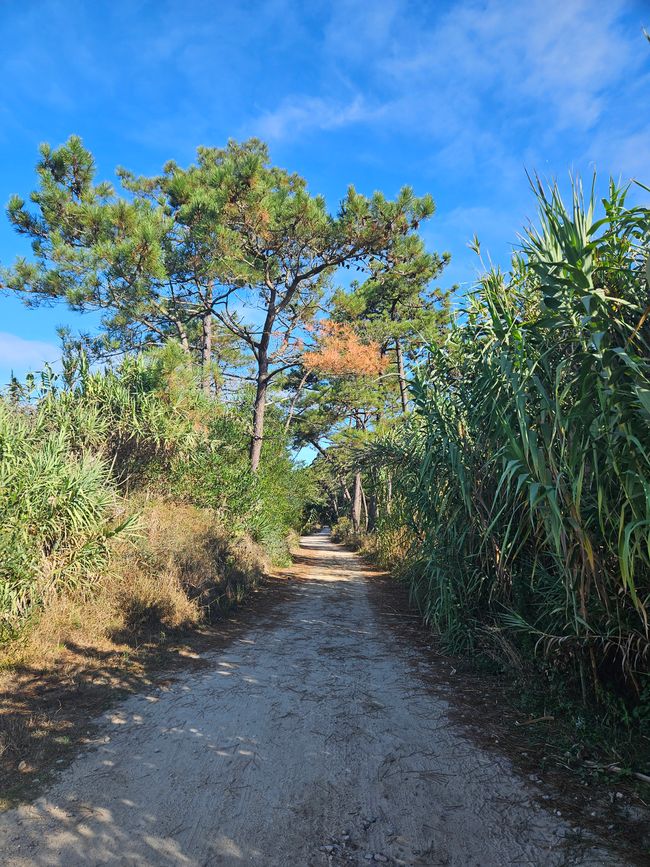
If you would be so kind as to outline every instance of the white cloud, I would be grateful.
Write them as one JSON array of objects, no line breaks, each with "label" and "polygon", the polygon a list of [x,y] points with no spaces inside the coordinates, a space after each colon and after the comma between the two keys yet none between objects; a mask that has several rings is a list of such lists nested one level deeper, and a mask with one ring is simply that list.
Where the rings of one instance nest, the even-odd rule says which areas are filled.
[{"label": "white cloud", "polygon": [[[510,175],[521,179],[523,164],[537,166],[567,135],[577,138],[598,132],[614,102],[626,101],[634,87],[641,88],[640,71],[647,55],[640,34],[624,16],[630,10],[626,0],[595,3],[591,0],[529,0],[523,3],[506,0],[460,0],[442,13],[438,4],[415,4],[402,0],[392,0],[369,6],[365,0],[352,0],[335,4],[321,42],[322,74],[317,92],[285,100],[256,120],[256,132],[272,140],[313,130],[330,130],[361,123],[420,136],[437,144],[436,158],[452,168],[470,164],[506,167]],[[347,94],[362,92],[364,97],[348,98]]]},{"label": "white cloud", "polygon": [[17,374],[42,368],[45,363],[55,363],[60,360],[61,354],[60,348],[53,344],[43,341],[26,339],[7,332],[0,332],[0,367],[8,371],[14,370]]},{"label": "white cloud", "polygon": [[456,4],[427,28],[411,20],[401,44],[382,54],[381,66],[402,86],[408,85],[416,90],[430,88],[432,97],[456,97],[455,110],[464,117],[487,96],[497,111],[516,106],[534,112],[542,110],[549,120],[563,126],[588,128],[601,115],[603,91],[623,76],[640,52],[633,35],[623,29],[618,20],[626,6],[619,0],[603,3],[595,15],[592,0],[531,0],[525,3],[490,0],[486,4],[467,0]]},{"label": "white cloud", "polygon": [[[523,226],[537,215],[524,171],[566,182],[569,171],[588,176],[594,165],[600,174],[615,173],[650,181],[647,152],[647,120],[642,110],[650,83],[647,46],[628,0],[458,0],[450,4],[414,3],[410,0],[390,0],[370,5],[364,0],[343,0],[333,5],[317,51],[319,75],[309,77],[311,92],[281,100],[255,120],[254,133],[271,140],[296,139],[315,130],[325,132],[355,127],[355,140],[366,141],[369,151],[380,137],[394,144],[393,161],[408,172],[410,155],[419,162],[412,170],[427,181],[446,206],[423,231],[433,249],[451,249],[452,263],[445,278],[471,284],[480,265],[465,245],[476,231],[484,253],[506,268]],[[399,141],[406,142],[405,153],[399,153]],[[382,142],[373,153],[382,154]]]},{"label": "white cloud", "polygon": [[489,94],[497,104],[527,99],[553,109],[564,123],[590,124],[599,113],[603,89],[623,76],[625,68],[643,61],[639,33],[624,29],[619,20],[626,7],[624,0],[613,0],[601,4],[596,15],[593,0],[529,0],[525,3],[514,3],[509,0],[460,0],[442,14],[427,17],[426,7],[392,3],[384,9],[379,27],[375,16],[363,16],[364,3],[348,3],[345,18],[338,16],[335,31],[328,34],[328,44],[343,62],[342,51],[353,51],[344,33],[354,33],[356,59],[374,67],[379,76],[388,76],[400,90],[409,89],[416,94],[428,89],[432,98],[453,94],[460,111],[476,104],[482,94]]},{"label": "white cloud", "polygon": [[309,130],[331,130],[356,123],[369,121],[377,118],[381,110],[372,110],[359,95],[346,102],[337,102],[319,97],[297,96],[284,99],[277,109],[262,114],[251,126],[255,134],[262,138],[272,141],[282,140]]}]

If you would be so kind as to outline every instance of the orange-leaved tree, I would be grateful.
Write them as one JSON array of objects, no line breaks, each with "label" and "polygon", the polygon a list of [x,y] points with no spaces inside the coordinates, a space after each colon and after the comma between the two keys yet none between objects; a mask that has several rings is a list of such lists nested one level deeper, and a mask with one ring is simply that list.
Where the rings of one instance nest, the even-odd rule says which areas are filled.
[{"label": "orange-leaved tree", "polygon": [[306,371],[313,370],[332,377],[359,376],[379,376],[387,366],[387,359],[381,356],[379,343],[374,341],[362,342],[350,323],[341,323],[325,320],[320,325],[315,348],[303,353],[302,362]]},{"label": "orange-leaved tree", "polygon": [[[364,498],[361,474],[354,461],[349,465],[350,455],[341,462],[340,457],[341,449],[323,449],[320,440],[343,437],[340,445],[354,441],[368,428],[377,413],[378,383],[389,362],[378,343],[362,339],[351,324],[326,320],[320,322],[313,348],[303,353],[302,360],[304,375],[300,386],[307,385],[307,391],[301,401],[296,422],[297,440],[313,445],[334,472],[350,506],[354,530],[358,533],[361,529]],[[353,494],[349,492],[345,477],[350,471],[353,476]]]}]

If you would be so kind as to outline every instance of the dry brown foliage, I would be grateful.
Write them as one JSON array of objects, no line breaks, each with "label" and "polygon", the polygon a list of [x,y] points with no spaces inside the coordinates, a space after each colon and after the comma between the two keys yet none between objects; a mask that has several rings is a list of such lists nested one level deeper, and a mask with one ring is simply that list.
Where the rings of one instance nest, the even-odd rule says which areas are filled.
[{"label": "dry brown foliage", "polygon": [[0,808],[38,782],[37,778],[53,761],[66,761],[73,744],[82,742],[91,718],[123,690],[135,689],[146,680],[146,660],[173,645],[203,632],[205,625],[236,605],[270,567],[262,550],[247,538],[233,540],[219,524],[210,510],[158,500],[130,503],[130,508],[141,512],[141,532],[131,541],[115,541],[111,571],[93,586],[92,595],[51,595],[44,609],[16,640],[3,647],[0,656]]},{"label": "dry brown foliage", "polygon": [[383,372],[387,364],[387,359],[381,356],[379,344],[373,341],[363,342],[354,330],[352,326],[346,323],[338,323],[327,320],[320,325],[316,349],[303,353],[303,365],[309,370],[314,370],[324,374],[336,376],[377,376]]},{"label": "dry brown foliage", "polygon": [[187,627],[212,618],[242,599],[247,589],[266,571],[268,564],[261,550],[248,539],[233,541],[219,524],[210,510],[187,505],[152,500],[141,503],[131,501],[130,510],[141,510],[140,531],[132,541],[115,540],[110,572],[92,587],[92,595],[53,595],[32,626],[15,642],[4,649],[0,665],[11,668],[15,662],[53,663],[68,643],[108,650],[142,640],[154,640],[161,632]]}]

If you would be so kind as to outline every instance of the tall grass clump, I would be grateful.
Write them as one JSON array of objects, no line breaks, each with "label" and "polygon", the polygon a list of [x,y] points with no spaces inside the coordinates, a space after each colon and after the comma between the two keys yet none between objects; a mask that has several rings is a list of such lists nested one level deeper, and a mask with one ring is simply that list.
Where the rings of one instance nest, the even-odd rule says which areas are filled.
[{"label": "tall grass clump", "polygon": [[[39,376],[29,376],[23,384],[14,381],[0,401],[0,632],[8,635],[20,627],[29,613],[44,607],[54,595],[88,589],[116,568],[115,553],[123,566],[134,560],[125,555],[128,546],[111,544],[113,536],[136,532],[141,542],[151,530],[145,525],[151,515],[166,512],[186,517],[193,507],[197,523],[209,524],[216,551],[223,548],[225,538],[233,552],[244,552],[248,540],[261,545],[276,563],[288,559],[288,537],[301,516],[300,473],[291,463],[285,439],[275,431],[271,417],[263,467],[257,475],[250,472],[247,446],[249,410],[245,395],[239,403],[216,400],[201,389],[196,368],[187,361],[177,344],[172,343],[139,356],[127,357],[116,369],[93,370],[83,355],[66,358],[61,375],[47,369]],[[217,589],[216,570],[203,570]],[[226,560],[216,556],[226,584]],[[146,506],[152,501],[161,504],[158,512]],[[185,589],[192,596],[191,581]]]},{"label": "tall grass clump", "polygon": [[557,189],[534,183],[540,212],[539,228],[528,228],[509,276],[494,268],[485,275],[441,347],[431,348],[430,361],[414,382],[415,412],[392,436],[372,446],[365,458],[395,468],[396,492],[413,539],[409,570],[412,593],[425,616],[455,650],[468,650],[489,641],[543,654],[557,670],[581,683],[584,694],[610,687],[637,698],[646,683],[650,650],[648,618],[650,591],[650,210],[626,205],[627,191],[611,183],[601,217],[596,218],[593,191],[586,201],[579,183],[573,185],[571,203],[566,205]]},{"label": "tall grass clump", "polygon": [[55,592],[89,586],[105,567],[108,557],[108,540],[127,525],[118,519],[118,498],[108,462],[99,455],[83,451],[75,454],[64,431],[49,430],[39,409],[31,416],[0,399],[0,637],[11,629],[33,606]]}]

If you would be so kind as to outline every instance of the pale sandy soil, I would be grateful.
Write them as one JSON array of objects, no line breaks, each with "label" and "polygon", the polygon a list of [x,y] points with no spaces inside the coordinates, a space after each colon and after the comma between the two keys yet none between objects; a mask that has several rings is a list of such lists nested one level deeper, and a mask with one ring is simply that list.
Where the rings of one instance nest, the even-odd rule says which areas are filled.
[{"label": "pale sandy soil", "polygon": [[447,703],[417,675],[417,649],[399,640],[379,621],[360,559],[321,536],[304,538],[294,589],[280,611],[260,618],[226,648],[207,655],[208,667],[181,674],[167,686],[129,699],[105,715],[95,744],[83,751],[52,787],[33,804],[0,815],[0,862],[5,865],[267,865],[326,865],[383,863],[409,865],[611,865],[624,863],[581,838],[560,817],[542,807],[529,783],[518,775],[505,757],[483,751],[448,715]]}]

